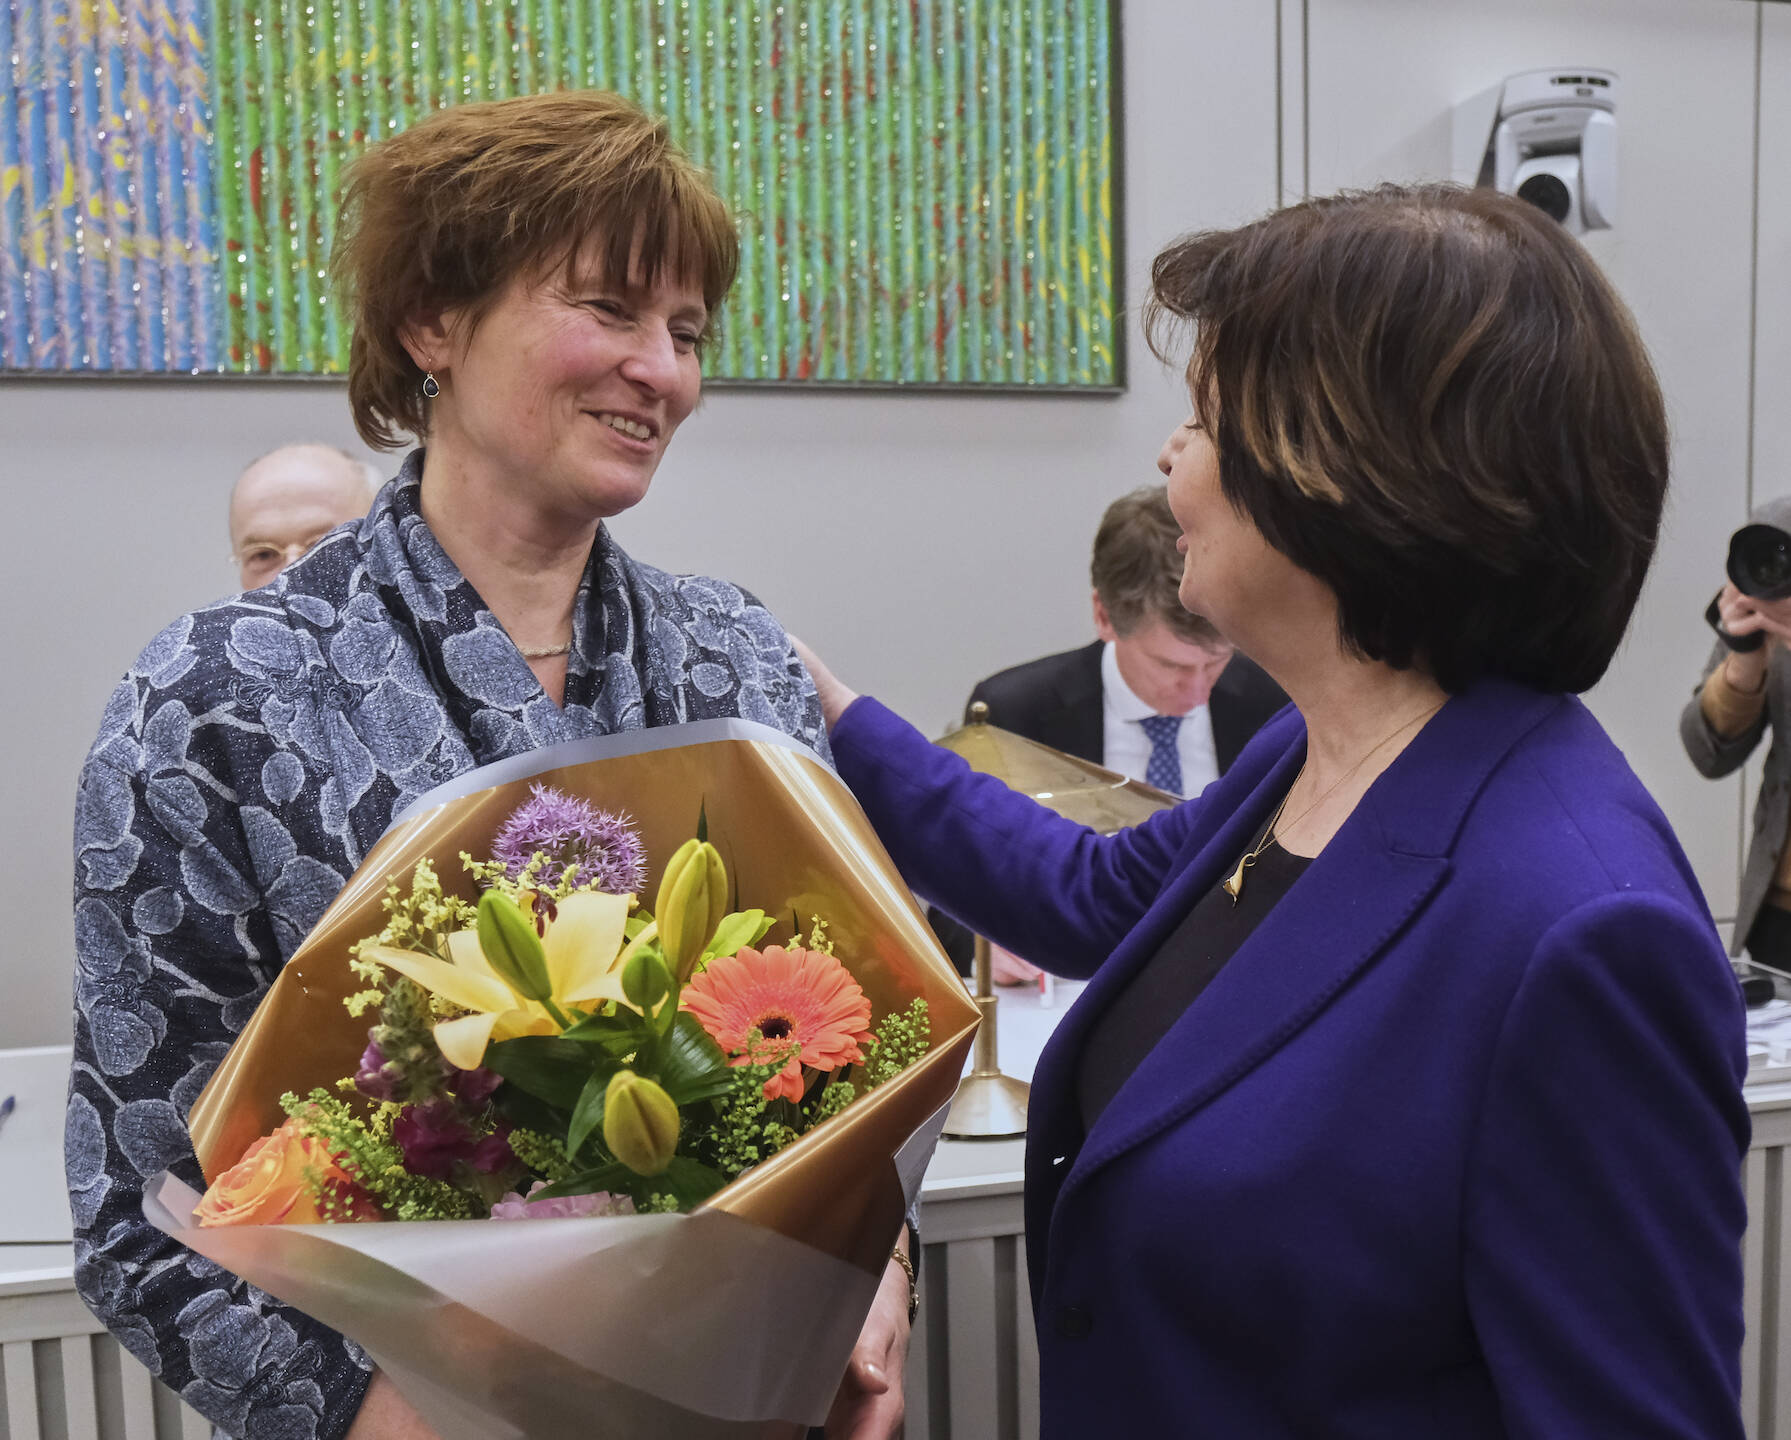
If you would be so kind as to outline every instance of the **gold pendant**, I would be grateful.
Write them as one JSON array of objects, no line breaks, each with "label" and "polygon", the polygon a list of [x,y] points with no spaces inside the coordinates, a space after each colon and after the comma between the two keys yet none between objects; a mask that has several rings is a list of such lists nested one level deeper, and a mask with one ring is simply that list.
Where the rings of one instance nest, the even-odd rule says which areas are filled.
[{"label": "gold pendant", "polygon": [[1254,852],[1246,852],[1231,875],[1222,883],[1222,888],[1231,898],[1234,905],[1239,901],[1248,865],[1256,858]]}]

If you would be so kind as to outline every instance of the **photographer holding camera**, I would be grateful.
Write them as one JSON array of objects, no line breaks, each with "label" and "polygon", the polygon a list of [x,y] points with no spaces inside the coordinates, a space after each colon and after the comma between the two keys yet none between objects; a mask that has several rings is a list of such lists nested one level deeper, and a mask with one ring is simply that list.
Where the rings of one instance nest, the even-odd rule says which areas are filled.
[{"label": "photographer holding camera", "polygon": [[1726,776],[1744,764],[1770,725],[1772,736],[1755,808],[1754,831],[1740,883],[1731,952],[1738,955],[1744,946],[1753,960],[1780,970],[1791,969],[1791,848],[1786,844],[1791,827],[1791,661],[1785,649],[1791,642],[1791,500],[1778,500],[1759,508],[1752,522],[1732,536],[1727,567],[1728,580],[1705,614],[1719,637],[1698,690],[1681,715],[1680,732],[1693,766],[1710,779]]}]

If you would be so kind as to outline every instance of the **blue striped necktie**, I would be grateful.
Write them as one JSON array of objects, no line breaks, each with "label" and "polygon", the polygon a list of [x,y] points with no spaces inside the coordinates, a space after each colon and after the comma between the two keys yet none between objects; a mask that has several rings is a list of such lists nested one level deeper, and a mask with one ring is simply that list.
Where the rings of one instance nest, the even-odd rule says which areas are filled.
[{"label": "blue striped necktie", "polygon": [[1184,717],[1158,715],[1139,720],[1152,746],[1145,777],[1147,783],[1178,796],[1182,795],[1182,774],[1177,737]]}]

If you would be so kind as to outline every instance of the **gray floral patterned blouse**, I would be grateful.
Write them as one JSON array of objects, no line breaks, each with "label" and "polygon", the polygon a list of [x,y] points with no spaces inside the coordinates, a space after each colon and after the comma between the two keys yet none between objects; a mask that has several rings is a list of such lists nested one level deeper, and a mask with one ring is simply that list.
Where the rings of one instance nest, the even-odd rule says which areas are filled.
[{"label": "gray floral patterned blouse", "polygon": [[126,1348],[226,1434],[276,1440],[340,1437],[353,1421],[368,1379],[368,1361],[352,1343],[169,1240],[141,1218],[142,1183],[165,1168],[202,1187],[184,1121],[193,1101],[285,961],[396,813],[427,790],[474,767],[556,742],[629,729],[736,715],[778,728],[828,755],[818,699],[781,626],[752,596],[721,580],[671,575],[634,562],[601,529],[577,598],[564,707],[547,697],[518,650],[435,540],[418,511],[421,451],[412,454],[363,522],[337,530],[269,586],[183,617],[151,641],[111,698],[80,781],[75,830],[76,1027],[65,1144],[79,1294]]}]

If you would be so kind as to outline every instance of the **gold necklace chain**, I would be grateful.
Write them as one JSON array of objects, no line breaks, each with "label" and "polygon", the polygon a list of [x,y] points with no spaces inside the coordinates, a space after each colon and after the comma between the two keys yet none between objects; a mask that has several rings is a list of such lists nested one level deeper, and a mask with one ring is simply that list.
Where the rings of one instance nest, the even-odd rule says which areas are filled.
[{"label": "gold necklace chain", "polygon": [[[1234,907],[1239,902],[1247,870],[1272,846],[1278,843],[1276,828],[1293,790],[1307,769],[1304,762],[1300,771],[1270,818],[1255,846],[1244,853],[1233,872],[1222,884],[1223,890],[1231,897]],[[1289,824],[1290,829],[1295,827],[1350,779],[1377,753],[1408,729],[1425,722],[1442,708],[1446,700],[1409,719],[1378,742],[1317,798],[1302,810]]]}]

